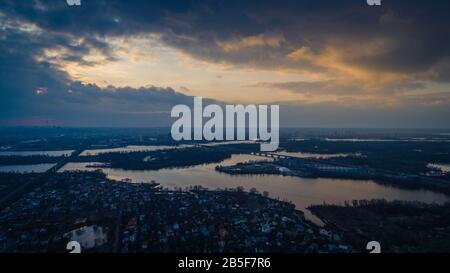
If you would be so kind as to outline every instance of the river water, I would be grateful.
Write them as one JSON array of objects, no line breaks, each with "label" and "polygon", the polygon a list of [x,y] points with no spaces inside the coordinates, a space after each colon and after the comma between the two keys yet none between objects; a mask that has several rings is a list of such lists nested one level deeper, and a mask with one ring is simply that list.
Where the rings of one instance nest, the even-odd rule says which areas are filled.
[{"label": "river water", "polygon": [[55,157],[64,156],[70,156],[74,150],[64,150],[60,151],[0,151],[0,156],[57,156]]},{"label": "river water", "polygon": [[[445,195],[425,190],[406,190],[378,184],[372,181],[364,181],[344,179],[331,179],[325,178],[313,179],[275,175],[232,175],[216,172],[214,168],[218,165],[230,165],[251,160],[261,160],[261,157],[249,155],[233,155],[231,159],[227,159],[220,163],[208,164],[184,168],[164,169],[156,171],[145,170],[141,171],[134,171],[106,168],[99,168],[111,179],[118,180],[131,179],[132,182],[149,182],[153,180],[168,188],[184,188],[198,185],[212,189],[235,188],[242,185],[247,191],[255,187],[259,192],[268,191],[271,197],[292,202],[296,207],[305,213],[306,218],[320,225],[320,220],[310,213],[306,208],[311,205],[324,203],[333,204],[343,204],[347,201],[366,199],[377,199],[415,201],[440,204],[450,200]],[[82,170],[92,170],[94,169],[85,167],[94,163],[69,163],[61,169],[61,171]]]},{"label": "river water", "polygon": [[0,166],[0,173],[43,173],[55,166],[57,164],[53,164],[49,163],[50,164],[44,164],[24,165],[18,165],[4,166]]}]

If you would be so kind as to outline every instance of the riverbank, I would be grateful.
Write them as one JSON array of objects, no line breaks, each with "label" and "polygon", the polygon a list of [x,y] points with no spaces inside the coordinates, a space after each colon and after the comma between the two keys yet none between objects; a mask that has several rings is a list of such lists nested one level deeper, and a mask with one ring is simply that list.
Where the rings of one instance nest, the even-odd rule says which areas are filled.
[{"label": "riverbank", "polygon": [[440,205],[432,205],[415,202],[388,202],[384,200],[361,200],[346,204],[345,206],[327,205],[318,205],[307,208],[321,219],[325,223],[325,227],[334,232],[342,234],[347,242],[357,251],[365,251],[367,242],[372,241],[377,241],[381,244],[382,252],[411,253],[448,253],[450,249],[450,204]]},{"label": "riverbank", "polygon": [[232,175],[274,175],[293,176],[305,178],[321,178],[342,179],[365,180],[371,180],[381,184],[407,189],[421,189],[430,190],[450,196],[450,182],[442,179],[411,174],[386,172],[381,170],[375,170],[362,167],[340,166],[333,165],[333,163],[327,164],[325,160],[317,161],[311,159],[307,160],[301,159],[282,159],[278,159],[272,162],[258,161],[240,163],[230,166],[224,166],[218,165],[214,170]]},{"label": "riverbank", "polygon": [[[67,242],[71,240],[70,234],[77,234],[76,230],[101,231],[101,241],[85,241],[82,245],[91,246],[83,252],[246,252],[250,253],[269,252],[347,252],[351,250],[338,234],[327,231],[306,220],[302,212],[296,209],[293,204],[269,198],[255,191],[245,192],[239,189],[210,191],[197,186],[187,191],[163,190],[154,183],[137,183],[118,182],[110,180],[101,172],[65,172],[52,174],[44,185],[26,195],[0,213],[0,252],[65,252]],[[88,235],[86,240],[93,239]],[[77,238],[85,238],[79,234]]]}]

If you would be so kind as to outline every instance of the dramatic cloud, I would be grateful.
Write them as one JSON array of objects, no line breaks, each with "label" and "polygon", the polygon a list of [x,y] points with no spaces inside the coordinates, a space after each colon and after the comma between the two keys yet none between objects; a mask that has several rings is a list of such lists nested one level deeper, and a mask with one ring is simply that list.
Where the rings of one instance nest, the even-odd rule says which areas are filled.
[{"label": "dramatic cloud", "polygon": [[85,1],[80,8],[68,8],[64,1],[6,1],[2,6],[8,16],[32,23],[45,30],[84,38],[82,43],[108,54],[108,44],[101,41],[104,37],[160,34],[163,41],[193,56],[214,62],[219,61],[246,66],[255,66],[271,69],[296,69],[307,72],[311,70],[342,72],[353,69],[364,69],[368,71],[405,74],[412,72],[427,73],[450,54],[448,25],[450,21],[447,13],[450,4],[445,1],[437,1],[431,4],[420,1],[392,1],[384,3],[381,8],[368,8],[365,1],[281,1],[261,1],[257,3],[250,1],[104,1]]},{"label": "dramatic cloud", "polygon": [[[354,104],[354,99],[366,99],[370,104],[370,99],[381,102],[384,98],[384,103],[388,104],[402,100],[406,97],[411,95],[416,96],[425,88],[425,84],[420,82],[406,81],[400,81],[382,85],[364,82],[362,81],[357,84],[350,84],[346,81],[341,82],[337,80],[327,80],[323,81],[318,81],[276,82],[272,83],[268,82],[263,82],[248,86],[255,88],[267,88],[285,91],[300,95],[302,98],[311,102],[332,101],[339,102],[342,104]],[[427,103],[427,95],[421,95],[424,99],[421,103]],[[450,97],[450,93],[447,95]]]},{"label": "dramatic cloud", "polygon": [[[66,125],[103,125],[132,126],[163,125],[169,121],[167,113],[173,104],[189,102],[193,94],[230,101],[260,102],[280,101],[287,106],[283,118],[290,125],[300,113],[311,118],[311,123],[330,116],[346,118],[350,127],[356,114],[375,126],[384,126],[376,118],[377,114],[390,115],[392,123],[422,126],[415,112],[424,111],[421,116],[434,121],[427,123],[437,126],[450,126],[448,119],[442,116],[449,112],[450,61],[450,3],[446,1],[383,1],[382,7],[369,7],[364,0],[320,1],[153,1],[83,0],[81,7],[69,7],[65,1],[44,0],[22,1],[5,0],[0,3],[0,123],[12,124],[19,119],[27,120],[48,119]],[[316,119],[307,113],[316,113]],[[324,114],[319,114],[316,109],[321,109]]]},{"label": "dramatic cloud", "polygon": [[[0,122],[4,125],[31,125],[36,124],[43,125],[46,121],[58,125],[109,126],[164,126],[170,121],[170,110],[173,105],[181,103],[191,103],[191,98],[177,92],[170,87],[162,88],[153,86],[137,88],[118,88],[111,86],[101,88],[94,84],[86,84],[70,79],[67,74],[59,69],[60,58],[87,66],[93,65],[83,59],[93,47],[98,48],[99,43],[93,44],[83,40],[75,46],[73,43],[75,39],[66,34],[56,35],[44,31],[34,25],[10,20],[2,16],[0,21],[2,25],[1,36],[0,53],[0,98],[1,102],[0,115]],[[64,54],[45,55],[56,50]],[[103,55],[108,56],[105,50]],[[130,119],[129,115],[135,116]]]}]

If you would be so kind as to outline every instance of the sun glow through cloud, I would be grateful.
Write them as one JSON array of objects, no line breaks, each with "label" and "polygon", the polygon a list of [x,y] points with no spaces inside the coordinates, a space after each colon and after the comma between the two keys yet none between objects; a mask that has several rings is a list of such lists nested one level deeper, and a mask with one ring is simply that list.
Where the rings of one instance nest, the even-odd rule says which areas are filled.
[{"label": "sun glow through cloud", "polygon": [[[58,101],[73,107],[73,111],[82,106],[91,109],[102,109],[91,105],[111,101],[119,90],[125,92],[130,108],[142,91],[151,93],[158,100],[159,90],[176,99],[180,96],[197,96],[232,103],[281,103],[297,109],[312,107],[334,115],[367,109],[374,113],[384,110],[401,112],[406,116],[418,109],[441,116],[450,100],[449,68],[450,60],[447,38],[448,30],[441,28],[448,21],[440,9],[424,10],[422,16],[413,10],[400,9],[393,3],[375,9],[366,5],[326,3],[305,4],[301,0],[280,5],[274,10],[269,2],[256,7],[251,3],[239,3],[239,8],[222,10],[209,3],[187,3],[175,7],[148,3],[136,3],[123,6],[121,1],[112,3],[99,0],[74,9],[41,1],[37,4],[23,4],[20,8],[10,1],[0,6],[0,38],[5,75],[3,82],[4,102],[21,103],[27,99],[18,99],[13,95],[25,92],[38,102],[32,107],[37,113]],[[167,110],[159,109],[139,109],[139,113],[159,113]],[[18,83],[13,77],[19,73],[27,79]],[[290,123],[296,123],[296,114],[289,114]],[[167,98],[161,104],[171,104],[171,100]],[[156,105],[154,101],[148,103],[148,108]],[[123,109],[118,113],[128,113],[130,109]]]}]

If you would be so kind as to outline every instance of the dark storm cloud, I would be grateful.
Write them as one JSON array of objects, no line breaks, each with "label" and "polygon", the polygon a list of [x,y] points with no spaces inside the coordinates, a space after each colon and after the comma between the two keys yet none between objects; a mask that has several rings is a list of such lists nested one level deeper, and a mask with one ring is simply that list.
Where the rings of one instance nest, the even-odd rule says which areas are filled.
[{"label": "dark storm cloud", "polygon": [[[287,55],[302,47],[307,47],[318,54],[328,46],[340,47],[350,43],[363,45],[372,40],[386,40],[388,44],[372,54],[352,55],[344,56],[346,63],[376,70],[399,72],[425,72],[449,55],[450,32],[448,26],[450,22],[448,14],[450,3],[446,1],[407,1],[403,0],[383,1],[382,7],[369,8],[364,0],[324,1],[184,1],[152,1],[84,0],[81,7],[69,8],[64,1],[36,0],[34,1],[5,1],[0,7],[8,16],[36,23],[42,28],[87,38],[92,41],[90,45],[107,50],[108,45],[100,43],[96,37],[132,35],[159,33],[165,42],[198,58],[216,62],[228,62],[234,64],[269,68],[326,69],[317,64],[299,60],[290,62],[286,59]],[[258,37],[280,36],[284,39],[278,46],[274,47],[262,44],[258,47],[241,48],[242,50],[224,50],[223,43],[237,42],[244,37]]]},{"label": "dark storm cloud", "polygon": [[[52,117],[70,125],[151,125],[149,114],[155,120],[166,117],[165,113],[173,104],[189,102],[190,98],[176,92],[171,88],[152,87],[135,89],[110,87],[104,88],[74,81],[57,65],[59,61],[67,61],[89,66],[96,64],[83,58],[94,48],[107,60],[115,61],[115,54],[105,38],[158,34],[167,45],[174,47],[197,59],[246,67],[275,70],[294,70],[307,73],[320,73],[331,78],[341,74],[339,67],[363,69],[371,73],[384,73],[414,77],[412,82],[403,79],[398,83],[391,83],[378,92],[413,90],[423,87],[419,81],[450,82],[450,50],[450,1],[383,1],[383,7],[368,7],[365,0],[317,1],[156,1],[82,0],[82,7],[68,7],[66,1],[45,0],[21,1],[3,0],[0,4],[0,120],[32,116]],[[303,82],[263,83],[267,86],[299,93],[311,93],[313,89],[324,94],[337,92],[343,96],[363,92],[361,88],[344,79],[341,83],[330,80],[312,84]],[[302,113],[307,117],[314,113],[318,117],[340,113],[338,108],[328,105],[312,109],[305,105]],[[430,97],[430,102],[448,103],[446,94],[439,94],[431,97],[421,96],[404,97],[408,105]],[[49,50],[63,50],[64,54],[39,59]],[[446,113],[443,106],[439,111],[421,107],[430,117],[437,113]],[[352,111],[340,116],[352,123]],[[286,111],[296,118],[295,106]],[[360,117],[377,116],[375,110]],[[413,110],[408,109],[402,117],[406,118]],[[437,118],[436,124],[448,124]],[[130,119],[129,113],[140,117]],[[313,109],[323,109],[322,114]],[[337,58],[330,59],[330,53]],[[291,115],[285,115],[287,121]]]},{"label": "dark storm cloud", "polygon": [[[308,48],[312,54],[319,56],[331,47],[342,52],[342,63],[375,71],[398,73],[427,72],[450,54],[450,33],[448,27],[450,20],[448,14],[450,7],[449,1],[433,1],[433,4],[425,1],[384,1],[382,8],[368,8],[364,1],[271,1],[246,1],[230,4],[218,4],[202,9],[196,6],[192,16],[174,13],[166,16],[164,24],[171,32],[164,33],[163,38],[168,44],[177,47],[198,58],[218,62],[226,62],[239,65],[273,69],[294,69],[310,71],[321,71],[329,69],[313,60],[303,59],[292,60],[285,57],[301,48]],[[267,39],[278,37],[282,38],[278,45],[272,47],[262,41],[258,46],[237,48],[240,50],[225,50],[222,44],[243,42],[248,37]],[[365,52],[365,47],[375,44],[370,53]],[[352,45],[351,50],[345,51],[347,45]]]},{"label": "dark storm cloud", "polygon": [[[191,98],[181,94],[169,87],[118,88],[114,87],[101,88],[93,84],[84,84],[70,79],[67,74],[54,65],[51,58],[40,61],[39,57],[47,50],[62,48],[66,50],[63,59],[86,65],[92,65],[83,59],[92,47],[104,49],[105,56],[109,58],[107,46],[90,39],[85,39],[82,43],[74,44],[75,38],[69,33],[57,33],[39,30],[15,18],[2,17],[0,19],[1,26],[0,33],[0,48],[0,123],[4,125],[18,124],[20,120],[24,120],[23,124],[29,125],[41,120],[51,120],[52,124],[67,125],[114,126],[141,125],[159,125],[168,124],[170,115],[164,114],[171,109],[172,105],[182,103],[186,104],[191,102]],[[136,113],[141,113],[140,117],[135,117],[132,121],[126,115],[131,112]]]}]

